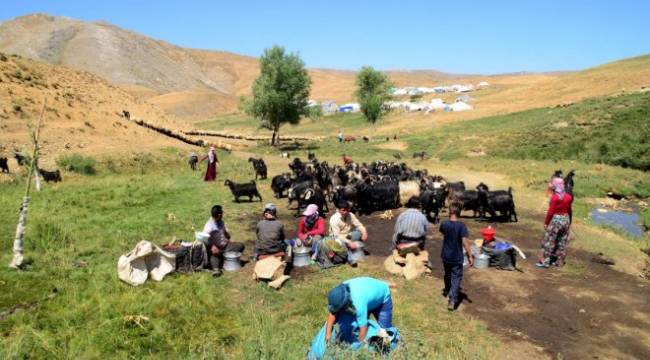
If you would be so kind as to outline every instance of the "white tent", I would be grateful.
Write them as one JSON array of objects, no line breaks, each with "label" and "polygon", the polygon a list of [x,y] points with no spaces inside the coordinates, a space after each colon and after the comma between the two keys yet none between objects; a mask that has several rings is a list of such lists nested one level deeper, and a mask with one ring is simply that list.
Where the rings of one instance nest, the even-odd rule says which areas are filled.
[{"label": "white tent", "polygon": [[417,111],[422,111],[427,109],[428,107],[428,103],[426,102],[422,102],[412,103],[410,102],[406,104],[406,110],[410,112]]},{"label": "white tent", "polygon": [[439,98],[436,98],[432,99],[428,106],[430,110],[431,109],[435,110],[439,109],[443,109],[445,108],[445,104],[443,100]]},{"label": "white tent", "polygon": [[480,81],[482,82],[479,82],[478,86],[481,87],[489,86],[489,83],[485,81]]},{"label": "white tent", "polygon": [[450,110],[456,112],[462,111],[466,111],[473,110],[473,107],[465,102],[459,101],[453,104],[449,105]]}]

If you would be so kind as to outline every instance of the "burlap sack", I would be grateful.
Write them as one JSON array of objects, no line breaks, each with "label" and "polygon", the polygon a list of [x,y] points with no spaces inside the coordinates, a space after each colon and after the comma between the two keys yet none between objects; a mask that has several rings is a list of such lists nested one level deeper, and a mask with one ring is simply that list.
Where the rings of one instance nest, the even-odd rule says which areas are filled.
[{"label": "burlap sack", "polygon": [[274,280],[282,276],[284,272],[285,263],[275,256],[271,256],[257,261],[255,264],[253,276],[255,280]]}]

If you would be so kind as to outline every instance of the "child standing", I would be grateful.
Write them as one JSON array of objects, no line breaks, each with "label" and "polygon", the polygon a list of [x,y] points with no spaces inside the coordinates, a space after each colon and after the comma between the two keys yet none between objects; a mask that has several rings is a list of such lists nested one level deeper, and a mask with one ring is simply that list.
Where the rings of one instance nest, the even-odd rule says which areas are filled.
[{"label": "child standing", "polygon": [[449,212],[451,217],[440,224],[440,231],[444,237],[441,255],[444,267],[444,286],[443,295],[449,295],[448,310],[453,312],[458,304],[459,289],[463,274],[463,246],[468,254],[469,267],[473,264],[473,256],[471,252],[469,240],[469,233],[465,224],[458,220],[462,208],[460,204],[456,202],[451,202]]}]

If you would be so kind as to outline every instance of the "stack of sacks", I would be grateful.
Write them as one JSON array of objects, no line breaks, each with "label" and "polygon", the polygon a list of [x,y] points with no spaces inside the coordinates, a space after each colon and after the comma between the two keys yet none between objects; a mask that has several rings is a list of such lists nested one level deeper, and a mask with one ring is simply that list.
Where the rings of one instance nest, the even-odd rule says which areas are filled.
[{"label": "stack of sacks", "polygon": [[428,251],[419,251],[417,254],[409,253],[402,257],[397,250],[393,250],[393,254],[388,256],[384,263],[386,270],[392,274],[397,275],[403,275],[408,280],[416,279],[425,273],[431,273],[431,271],[428,267]]},{"label": "stack of sacks", "polygon": [[256,262],[253,275],[254,280],[258,280],[269,281],[269,286],[277,290],[291,277],[283,274],[287,264],[275,256],[269,256]]}]

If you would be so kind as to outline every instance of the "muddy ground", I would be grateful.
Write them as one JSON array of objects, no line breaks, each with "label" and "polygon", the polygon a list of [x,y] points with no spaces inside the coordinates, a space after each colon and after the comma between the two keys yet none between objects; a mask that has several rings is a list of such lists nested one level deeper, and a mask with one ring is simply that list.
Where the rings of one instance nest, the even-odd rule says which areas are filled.
[{"label": "muddy ground", "polygon": [[[591,261],[597,254],[570,248],[567,263],[564,268],[539,269],[535,267],[543,233],[542,214],[520,213],[520,218],[540,218],[539,227],[533,228],[523,223],[490,223],[497,231],[497,236],[507,239],[520,247],[527,256],[526,260],[518,259],[518,271],[505,271],[493,269],[466,269],[461,292],[466,295],[458,310],[469,314],[485,321],[489,329],[506,339],[529,342],[553,358],[573,359],[650,358],[650,282],[615,270],[609,266]],[[378,213],[360,218],[369,230],[367,249],[371,254],[366,261],[381,263],[390,253],[390,243],[396,218],[400,211],[396,209],[393,220],[380,219]],[[434,291],[437,295],[442,288],[443,271],[439,255],[442,241],[437,225],[431,227],[426,247],[431,255],[433,270]],[[462,218],[469,228],[471,239],[480,238],[479,230],[489,224],[470,218]],[[298,268],[292,270],[291,275],[295,280],[303,279],[318,270],[314,268]],[[293,226],[298,221],[291,216],[280,218],[286,223],[287,238],[296,235]]]},{"label": "muddy ground", "polygon": [[[532,228],[521,223],[491,223],[498,230],[497,236],[507,239],[518,245],[527,256],[527,260],[518,259],[518,271],[503,271],[492,268],[483,270],[466,268],[462,289],[466,297],[458,309],[486,321],[489,329],[508,338],[529,341],[542,348],[554,358],[577,359],[650,358],[650,282],[615,270],[609,266],[591,261],[597,254],[576,250],[570,250],[565,268],[539,269],[535,267],[543,233],[542,214],[519,214],[525,218],[540,218],[539,228]],[[390,235],[393,230],[395,219],[388,221],[371,216],[361,218],[369,230],[369,249],[377,258],[372,261],[382,261],[390,252]],[[439,255],[442,239],[437,226],[432,226],[426,247],[430,254],[433,267],[433,276],[440,281],[436,288],[442,289],[443,270]],[[488,224],[464,217],[464,222],[468,225],[471,239],[480,238],[479,230]]]}]

